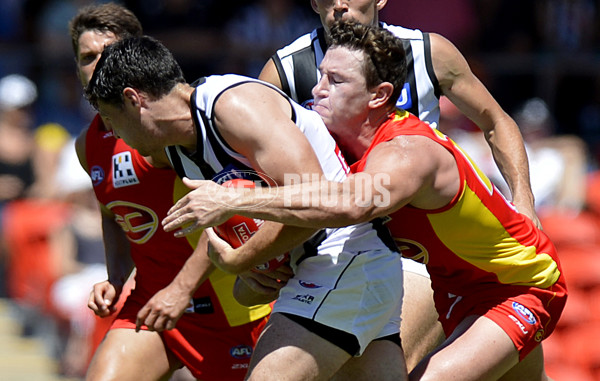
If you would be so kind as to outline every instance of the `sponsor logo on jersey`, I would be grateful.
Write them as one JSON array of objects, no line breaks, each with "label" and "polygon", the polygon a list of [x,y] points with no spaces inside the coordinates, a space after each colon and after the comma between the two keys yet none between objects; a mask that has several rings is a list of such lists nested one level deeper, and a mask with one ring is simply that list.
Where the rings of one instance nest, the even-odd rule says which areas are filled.
[{"label": "sponsor logo on jersey", "polygon": [[112,162],[113,184],[114,188],[119,188],[127,186],[139,184],[139,180],[135,172],[133,165],[131,152],[126,151],[115,154],[112,158]]},{"label": "sponsor logo on jersey", "polygon": [[90,176],[93,183],[93,186],[97,186],[102,183],[103,179],[104,181],[105,175],[104,170],[99,166],[95,165],[91,168],[90,172]]},{"label": "sponsor logo on jersey", "polygon": [[409,83],[405,83],[400,93],[400,94],[399,98],[397,102],[397,106],[401,108],[406,110],[411,108],[413,103],[411,94],[410,89],[410,85]]},{"label": "sponsor logo on jersey", "polygon": [[310,289],[314,289],[322,287],[322,286],[319,285],[314,283],[302,281],[303,280],[299,280],[299,283],[302,287]]},{"label": "sponsor logo on jersey", "polygon": [[237,359],[247,359],[251,357],[252,353],[252,347],[247,345],[237,345],[239,346],[231,347],[230,352],[231,356]]},{"label": "sponsor logo on jersey", "polygon": [[106,205],[115,215],[115,220],[121,227],[131,242],[138,244],[142,244],[148,241],[158,229],[160,222],[156,213],[151,209],[142,205],[137,204],[130,202],[118,200],[111,202]]},{"label": "sponsor logo on jersey", "polygon": [[232,370],[238,370],[240,369],[245,370],[249,368],[249,364],[247,363],[233,363],[231,367]]},{"label": "sponsor logo on jersey", "polygon": [[314,296],[308,294],[300,295],[299,294],[292,298],[292,300],[296,300],[303,303],[308,304],[312,304],[312,303],[314,300]]},{"label": "sponsor logo on jersey", "polygon": [[535,315],[527,308],[521,304],[517,302],[513,301],[512,304],[512,308],[528,323],[532,325],[536,323],[537,321]]}]

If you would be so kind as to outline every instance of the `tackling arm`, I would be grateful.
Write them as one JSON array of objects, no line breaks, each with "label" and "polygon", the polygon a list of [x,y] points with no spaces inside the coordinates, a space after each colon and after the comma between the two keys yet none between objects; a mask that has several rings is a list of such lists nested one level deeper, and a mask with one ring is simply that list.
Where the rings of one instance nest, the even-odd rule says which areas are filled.
[{"label": "tackling arm", "polygon": [[443,94],[465,115],[478,125],[490,146],[494,159],[499,169],[510,188],[514,203],[518,210],[530,218],[540,227],[540,223],[535,212],[534,197],[531,189],[528,160],[522,137],[519,128],[515,122],[501,107],[477,77],[472,72],[465,58],[452,43],[440,35],[431,33],[431,50],[434,70]]}]

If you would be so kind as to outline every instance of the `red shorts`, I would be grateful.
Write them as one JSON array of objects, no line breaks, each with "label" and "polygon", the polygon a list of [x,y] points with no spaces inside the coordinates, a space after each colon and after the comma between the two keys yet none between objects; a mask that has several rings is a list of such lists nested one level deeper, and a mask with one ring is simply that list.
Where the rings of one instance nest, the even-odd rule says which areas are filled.
[{"label": "red shorts", "polygon": [[484,316],[495,322],[509,335],[518,351],[520,361],[524,358],[544,339],[552,333],[566,303],[567,291],[562,274],[558,281],[548,289],[520,286],[500,285],[494,288],[477,291],[466,296],[457,296],[449,297],[440,293],[435,296],[436,307],[439,314],[439,318],[447,337],[453,332],[461,321],[470,315]]},{"label": "red shorts", "polygon": [[[206,381],[237,380],[243,380],[247,372],[253,348],[267,321],[267,317],[240,326],[232,327],[227,326],[219,327],[203,325],[203,320],[206,321],[206,315],[194,313],[185,313],[180,319],[174,329],[161,332],[160,334],[166,347],[189,369],[196,378]],[[110,329],[121,328],[135,329],[136,315],[143,305],[129,296]],[[148,329],[144,325],[141,329]]]}]

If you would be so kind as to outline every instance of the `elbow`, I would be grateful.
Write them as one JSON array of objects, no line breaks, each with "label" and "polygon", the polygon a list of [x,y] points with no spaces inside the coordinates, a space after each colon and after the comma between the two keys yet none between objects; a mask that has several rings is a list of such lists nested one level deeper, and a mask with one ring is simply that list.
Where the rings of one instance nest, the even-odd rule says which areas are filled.
[{"label": "elbow", "polygon": [[339,226],[346,226],[360,223],[367,222],[373,219],[373,214],[371,208],[354,204],[354,205],[347,207],[342,209],[337,222]]}]

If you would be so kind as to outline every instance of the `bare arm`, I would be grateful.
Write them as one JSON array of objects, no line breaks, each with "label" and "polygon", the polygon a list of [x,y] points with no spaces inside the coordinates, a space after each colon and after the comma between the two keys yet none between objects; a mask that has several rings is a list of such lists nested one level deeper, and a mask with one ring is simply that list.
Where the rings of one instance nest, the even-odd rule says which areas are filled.
[{"label": "bare arm", "polygon": [[[342,183],[320,181],[272,188],[268,190],[256,189],[225,188],[210,182],[185,180],[189,186],[198,187],[195,192],[204,195],[196,199],[194,207],[184,208],[175,214],[167,225],[176,226],[193,220],[200,226],[224,219],[231,213],[281,222],[290,225],[318,228],[344,226],[369,221],[374,218],[388,215],[409,203],[417,207],[428,209],[438,208],[450,201],[458,189],[459,183],[455,160],[445,149],[428,138],[417,136],[400,136],[389,142],[381,144],[371,151],[365,170],[350,176]],[[229,208],[220,208],[212,202],[216,197],[228,204]],[[249,242],[236,250],[243,249]],[[424,157],[421,152],[429,152]]]},{"label": "bare arm", "polygon": [[535,212],[534,197],[531,189],[528,160],[520,130],[515,122],[501,107],[477,77],[472,72],[465,58],[453,44],[442,36],[430,33],[433,66],[443,94],[465,115],[478,125],[490,146],[495,162],[511,190],[513,202],[520,212],[529,217],[540,227],[539,221]]},{"label": "bare arm", "polygon": [[[134,267],[133,261],[130,255],[130,243],[122,229],[116,222],[114,214],[107,208],[104,205],[100,204],[106,265],[107,267],[108,279],[95,285],[91,293],[88,303],[89,308],[93,310],[98,316],[107,316],[112,313],[125,283],[130,275]],[[85,137],[88,130],[84,130],[76,140],[75,147],[80,163],[85,170],[89,173],[85,151]]]},{"label": "bare arm", "polygon": [[196,248],[193,253],[186,261],[181,269],[168,286],[159,291],[142,307],[138,313],[136,321],[136,329],[139,330],[144,323],[151,330],[160,331],[173,329],[179,319],[183,314],[198,287],[209,278],[210,274],[214,271],[215,267],[210,260],[207,254],[207,242],[206,235],[202,234]]},{"label": "bare arm", "polygon": [[282,89],[282,84],[278,72],[274,63],[272,59],[269,59],[263,68],[258,78],[259,79],[270,83],[281,89]]},{"label": "bare arm", "polygon": [[[282,184],[287,174],[295,174],[320,177],[323,173],[320,164],[309,142],[291,119],[292,110],[288,100],[270,88],[258,83],[247,83],[229,90],[220,97],[215,106],[215,122],[222,135],[232,148],[246,157],[257,172],[268,176],[267,181]],[[276,223],[266,223],[246,244],[230,255],[224,255],[233,251],[219,251],[212,259],[223,271],[238,274],[279,255],[302,243],[312,235],[315,230],[296,227],[285,227]],[[177,202],[172,210],[178,210],[187,206],[196,204],[198,199],[204,197],[200,192],[192,191]]]}]

